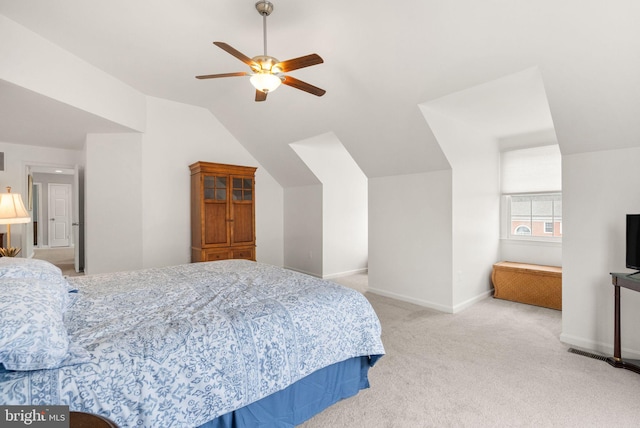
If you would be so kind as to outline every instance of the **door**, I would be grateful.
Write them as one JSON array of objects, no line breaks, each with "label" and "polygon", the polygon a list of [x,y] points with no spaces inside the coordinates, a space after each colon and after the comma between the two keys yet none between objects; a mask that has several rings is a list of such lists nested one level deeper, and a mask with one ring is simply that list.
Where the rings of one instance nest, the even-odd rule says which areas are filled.
[{"label": "door", "polygon": [[48,234],[50,247],[61,247],[70,245],[70,231],[71,215],[70,211],[71,201],[71,184],[57,184],[49,183],[48,187],[49,195],[49,203],[48,207],[49,221],[49,232]]},{"label": "door", "polygon": [[204,226],[203,245],[207,245],[226,246],[230,245],[229,222],[228,209],[229,203],[228,184],[228,176],[224,175],[204,175],[203,180],[204,218]]},{"label": "door", "polygon": [[253,177],[232,176],[231,201],[231,243],[233,245],[250,245],[254,244],[255,235],[254,230],[254,199],[253,195],[254,181]]}]

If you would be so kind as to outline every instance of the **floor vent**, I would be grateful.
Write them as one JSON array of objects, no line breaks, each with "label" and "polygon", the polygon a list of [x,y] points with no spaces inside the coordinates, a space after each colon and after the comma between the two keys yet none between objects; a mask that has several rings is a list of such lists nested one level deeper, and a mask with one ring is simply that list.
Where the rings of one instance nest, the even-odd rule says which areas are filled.
[{"label": "floor vent", "polygon": [[595,359],[602,361],[607,361],[607,357],[601,355],[588,352],[572,348],[569,348],[568,351],[572,353]]}]

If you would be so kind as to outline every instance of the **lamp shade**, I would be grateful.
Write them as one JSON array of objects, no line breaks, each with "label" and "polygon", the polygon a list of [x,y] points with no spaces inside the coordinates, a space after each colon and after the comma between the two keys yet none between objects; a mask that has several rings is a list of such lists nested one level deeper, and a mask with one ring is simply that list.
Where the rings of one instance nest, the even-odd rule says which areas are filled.
[{"label": "lamp shade", "polygon": [[0,193],[0,224],[12,224],[27,223],[31,221],[30,216],[24,205],[20,194],[12,193],[10,192],[11,188],[7,186],[7,193]]},{"label": "lamp shade", "polygon": [[261,71],[251,76],[250,81],[256,89],[266,93],[272,92],[280,86],[281,80],[278,76],[266,71]]}]

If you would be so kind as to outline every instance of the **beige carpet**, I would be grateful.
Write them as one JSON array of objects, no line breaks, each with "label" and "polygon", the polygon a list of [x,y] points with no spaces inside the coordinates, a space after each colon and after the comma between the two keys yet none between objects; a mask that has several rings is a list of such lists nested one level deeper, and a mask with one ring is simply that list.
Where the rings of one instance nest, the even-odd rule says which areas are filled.
[{"label": "beige carpet", "polygon": [[[568,352],[568,347],[558,341],[561,330],[561,312],[492,298],[488,298],[457,314],[446,314],[414,305],[367,293],[382,323],[383,339],[387,353],[370,371],[370,388],[329,408],[301,426],[305,428],[347,427],[640,427],[640,375],[626,370],[613,368],[605,362]],[[335,281],[353,286],[349,278]]]}]

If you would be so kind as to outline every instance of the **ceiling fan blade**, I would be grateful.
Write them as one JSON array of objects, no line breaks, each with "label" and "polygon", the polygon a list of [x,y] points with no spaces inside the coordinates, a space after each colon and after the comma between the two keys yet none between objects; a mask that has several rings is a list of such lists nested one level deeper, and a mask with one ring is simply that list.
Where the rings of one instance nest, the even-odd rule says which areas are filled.
[{"label": "ceiling fan blade", "polygon": [[214,74],[208,75],[204,75],[196,76],[197,79],[201,79],[220,78],[226,77],[245,76],[249,74],[245,72],[235,72],[233,73]]},{"label": "ceiling fan blade", "polygon": [[285,76],[282,82],[284,84],[301,90],[312,94],[318,96],[322,96],[327,92],[322,89],[300,80],[289,76]]},{"label": "ceiling fan blade", "polygon": [[257,64],[250,58],[229,45],[223,42],[216,42],[218,41],[212,43],[232,55],[251,67],[253,67]]},{"label": "ceiling fan blade", "polygon": [[256,90],[255,99],[256,102],[266,101],[267,97],[267,93],[263,92],[259,90]]},{"label": "ceiling fan blade", "polygon": [[315,65],[323,63],[323,59],[318,55],[316,53],[288,60],[276,64],[276,67],[279,67],[283,72],[287,72],[298,69]]}]

